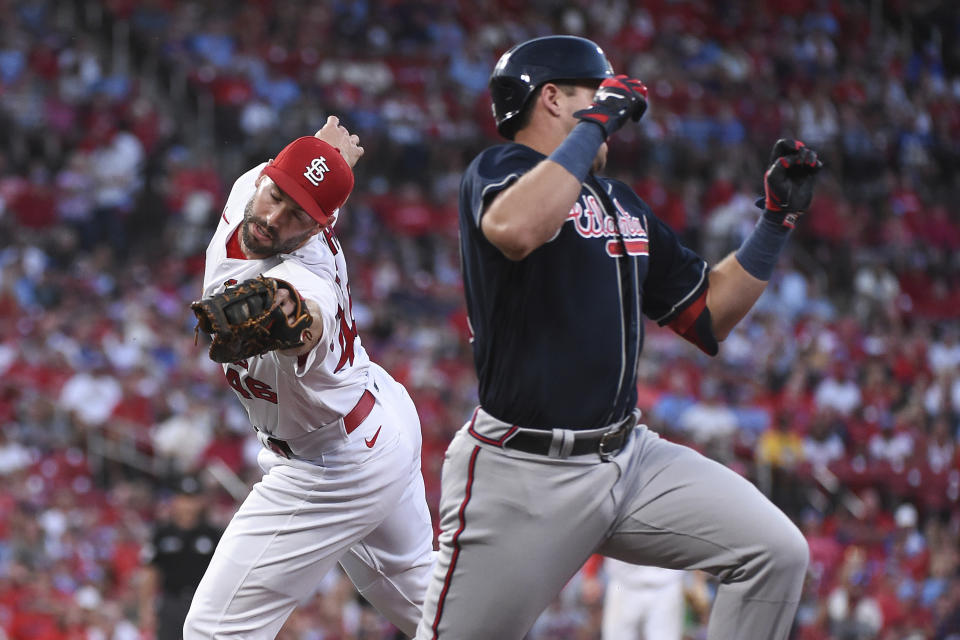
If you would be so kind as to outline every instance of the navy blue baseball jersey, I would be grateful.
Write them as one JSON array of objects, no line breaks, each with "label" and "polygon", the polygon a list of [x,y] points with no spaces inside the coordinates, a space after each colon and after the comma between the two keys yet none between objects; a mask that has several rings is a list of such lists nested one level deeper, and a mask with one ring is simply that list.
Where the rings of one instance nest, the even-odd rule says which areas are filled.
[{"label": "navy blue baseball jersey", "polygon": [[494,417],[523,427],[585,429],[602,427],[625,417],[637,405],[636,372],[643,341],[642,314],[671,328],[713,356],[718,348],[709,326],[709,314],[705,309],[708,265],[697,254],[683,246],[675,235],[628,186],[616,180],[590,175],[559,234],[520,261],[509,261],[481,232],[480,221],[487,204],[545,157],[524,145],[511,143],[486,149],[467,167],[461,185],[459,206],[462,266],[481,406]]}]

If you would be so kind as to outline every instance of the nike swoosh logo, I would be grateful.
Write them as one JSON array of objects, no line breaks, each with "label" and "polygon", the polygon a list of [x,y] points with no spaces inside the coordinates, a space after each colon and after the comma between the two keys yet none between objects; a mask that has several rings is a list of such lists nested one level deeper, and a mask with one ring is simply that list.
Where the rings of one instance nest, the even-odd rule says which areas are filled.
[{"label": "nike swoosh logo", "polygon": [[370,439],[365,439],[365,443],[368,448],[372,448],[375,444],[380,432],[382,428],[382,424],[377,430],[375,434]]}]

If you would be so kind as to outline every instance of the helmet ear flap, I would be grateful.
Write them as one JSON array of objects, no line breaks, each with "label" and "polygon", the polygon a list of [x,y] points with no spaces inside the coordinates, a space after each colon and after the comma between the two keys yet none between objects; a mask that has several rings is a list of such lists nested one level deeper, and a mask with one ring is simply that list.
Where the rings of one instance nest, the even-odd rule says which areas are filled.
[{"label": "helmet ear flap", "polygon": [[499,76],[490,79],[490,90],[492,98],[491,110],[498,127],[499,133],[505,137],[512,140],[515,133],[517,118],[523,110],[534,91],[536,87],[519,79],[506,76]]}]

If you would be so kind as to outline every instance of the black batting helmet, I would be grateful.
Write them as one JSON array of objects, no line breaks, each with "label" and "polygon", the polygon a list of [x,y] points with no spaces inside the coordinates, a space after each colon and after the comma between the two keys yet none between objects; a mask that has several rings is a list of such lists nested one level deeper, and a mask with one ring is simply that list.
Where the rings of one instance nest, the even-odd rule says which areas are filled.
[{"label": "black batting helmet", "polygon": [[511,120],[520,114],[530,97],[539,86],[548,81],[588,79],[602,79],[614,76],[612,67],[601,48],[590,40],[570,35],[556,35],[537,38],[518,44],[503,54],[493,70],[489,82],[493,112],[499,133],[510,140],[515,133]]}]

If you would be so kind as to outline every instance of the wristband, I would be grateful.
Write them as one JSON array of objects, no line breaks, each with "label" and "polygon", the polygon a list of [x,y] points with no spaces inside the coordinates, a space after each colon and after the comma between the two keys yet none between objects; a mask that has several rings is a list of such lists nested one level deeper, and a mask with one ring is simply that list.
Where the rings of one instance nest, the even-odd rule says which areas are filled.
[{"label": "wristband", "polygon": [[768,281],[771,277],[778,258],[783,249],[790,234],[790,229],[770,219],[765,213],[760,219],[754,229],[735,254],[738,261],[749,274],[762,281]]},{"label": "wristband", "polygon": [[582,183],[585,179],[592,165],[598,149],[605,140],[602,128],[588,122],[579,122],[562,143],[549,155],[548,159],[562,166]]}]

